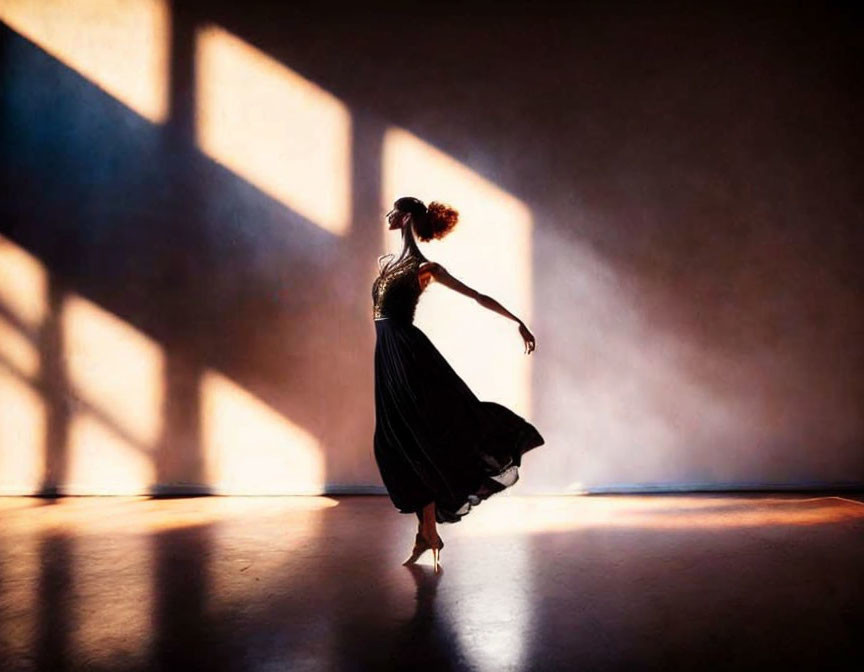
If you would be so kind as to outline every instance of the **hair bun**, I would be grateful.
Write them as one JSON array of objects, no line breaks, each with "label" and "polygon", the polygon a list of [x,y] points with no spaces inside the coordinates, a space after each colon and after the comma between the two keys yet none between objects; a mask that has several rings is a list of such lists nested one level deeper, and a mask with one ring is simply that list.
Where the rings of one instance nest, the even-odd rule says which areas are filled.
[{"label": "hair bun", "polygon": [[415,229],[418,236],[424,242],[433,239],[441,239],[454,228],[458,221],[459,212],[447,205],[433,201],[427,207],[425,216],[415,221]]}]

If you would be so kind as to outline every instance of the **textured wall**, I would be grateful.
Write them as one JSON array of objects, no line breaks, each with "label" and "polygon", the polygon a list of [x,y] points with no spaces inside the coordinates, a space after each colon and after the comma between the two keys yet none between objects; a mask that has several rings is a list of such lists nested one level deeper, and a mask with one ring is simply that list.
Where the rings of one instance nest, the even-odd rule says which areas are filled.
[{"label": "textured wall", "polygon": [[[639,487],[848,484],[864,482],[864,306],[862,302],[861,105],[854,95],[853,63],[860,60],[857,17],[834,9],[639,8],[598,4],[524,8],[491,4],[359,14],[261,5],[177,2],[170,6],[165,119],[148,119],[6,21],[2,29],[2,210],[0,228],[12,262],[22,254],[44,274],[44,314],[33,323],[17,312],[13,290],[3,293],[5,395],[33,408],[31,423],[0,435],[0,469],[20,459],[21,433],[31,432],[27,450],[40,450],[39,459],[2,483],[6,491],[101,489],[79,475],[102,461],[80,446],[91,436],[110,433],[113,453],[131,452],[149,483],[176,489],[210,486],[237,491],[253,481],[214,482],[213,455],[222,456],[221,477],[242,461],[213,449],[215,427],[241,445],[292,439],[304,445],[295,480],[268,482],[266,491],[380,486],[371,451],[373,421],[369,285],[381,250],[382,145],[391,125],[406,129],[523,203],[531,212],[531,325],[539,344],[531,368],[531,418],[548,442],[524,461],[522,492]],[[351,117],[349,228],[335,235],[204,152],[196,145],[195,35],[213,24],[312,82],[344,104]],[[98,400],[75,377],[101,376],[74,361],[76,343],[68,315],[79,299],[102,320],[118,320],[134,342],[116,358],[136,360],[136,338],[155,348],[159,395],[140,404],[158,411],[154,426],[138,429],[138,407],[117,411],[122,379],[106,383]],[[214,422],[207,382],[216,379],[242,409],[235,420]],[[287,466],[278,457],[259,455],[246,466],[263,477]],[[38,367],[15,366],[13,353],[31,348]]]}]

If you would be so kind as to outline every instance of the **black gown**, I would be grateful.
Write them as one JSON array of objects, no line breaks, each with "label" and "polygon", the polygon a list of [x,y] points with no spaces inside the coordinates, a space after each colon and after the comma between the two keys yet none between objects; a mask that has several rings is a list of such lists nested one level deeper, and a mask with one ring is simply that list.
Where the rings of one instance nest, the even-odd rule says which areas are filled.
[{"label": "black gown", "polygon": [[413,252],[396,264],[385,267],[373,283],[372,291],[376,344],[374,357],[376,422],[374,436],[374,454],[383,482],[394,505],[400,513],[416,513],[420,519],[423,507],[435,500],[437,523],[455,523],[482,501],[516,483],[523,453],[544,444],[544,440],[534,426],[501,404],[479,400],[423,332],[412,323],[422,289],[419,278],[419,266],[425,259]]}]

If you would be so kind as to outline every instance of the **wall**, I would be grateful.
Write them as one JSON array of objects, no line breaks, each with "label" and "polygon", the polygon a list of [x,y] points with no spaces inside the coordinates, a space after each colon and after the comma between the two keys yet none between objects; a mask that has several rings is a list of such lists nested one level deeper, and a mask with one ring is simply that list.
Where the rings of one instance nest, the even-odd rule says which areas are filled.
[{"label": "wall", "polygon": [[506,401],[536,424],[548,443],[525,457],[520,493],[679,488],[849,486],[864,483],[864,338],[859,101],[852,93],[858,17],[832,8],[633,7],[624,4],[476,5],[340,13],[315,6],[153,1],[113,4],[90,0],[68,16],[34,2],[12,1],[0,11],[2,55],[0,325],[0,486],[3,492],[255,492],[381,491],[370,442],[374,425],[370,289],[376,256],[399,243],[381,224],[388,202],[415,183],[418,196],[450,201],[464,213],[458,233],[425,249],[457,276],[525,316],[537,338],[537,351],[526,359],[514,326],[436,287],[425,296],[417,320],[481,397]]}]

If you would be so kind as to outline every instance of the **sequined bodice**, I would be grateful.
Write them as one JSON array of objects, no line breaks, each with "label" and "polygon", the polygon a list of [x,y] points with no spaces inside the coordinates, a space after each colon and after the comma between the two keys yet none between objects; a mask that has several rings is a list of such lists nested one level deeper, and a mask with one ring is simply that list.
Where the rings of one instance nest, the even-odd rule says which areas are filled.
[{"label": "sequined bodice", "polygon": [[419,265],[426,260],[413,254],[407,256],[396,264],[384,269],[372,284],[373,314],[374,319],[388,318],[409,322],[413,322],[416,307],[423,288],[420,283],[419,276]]}]

